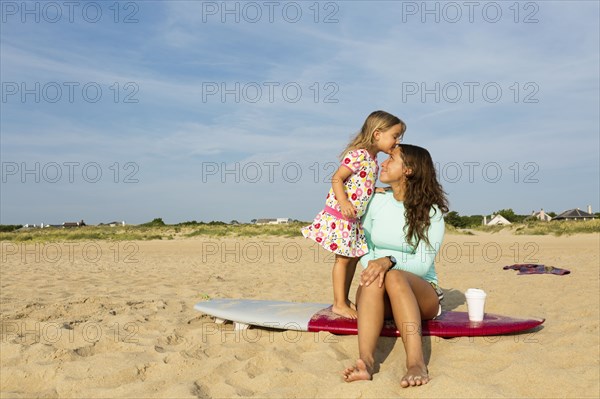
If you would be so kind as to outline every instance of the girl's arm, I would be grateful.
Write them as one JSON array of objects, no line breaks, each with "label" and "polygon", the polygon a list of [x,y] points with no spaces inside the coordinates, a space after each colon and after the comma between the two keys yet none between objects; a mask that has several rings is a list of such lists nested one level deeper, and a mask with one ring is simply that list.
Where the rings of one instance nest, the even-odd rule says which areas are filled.
[{"label": "girl's arm", "polygon": [[347,196],[344,189],[344,184],[345,180],[351,176],[353,172],[348,167],[341,165],[332,177],[332,186],[336,199],[340,206],[340,210],[343,215],[348,218],[356,218],[356,211],[354,207],[350,201]]}]

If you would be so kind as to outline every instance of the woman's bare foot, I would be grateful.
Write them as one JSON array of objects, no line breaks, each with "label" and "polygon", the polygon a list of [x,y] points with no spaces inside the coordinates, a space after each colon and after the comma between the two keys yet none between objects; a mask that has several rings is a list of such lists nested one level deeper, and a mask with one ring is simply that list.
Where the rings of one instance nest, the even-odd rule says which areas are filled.
[{"label": "woman's bare foot", "polygon": [[408,368],[407,372],[401,381],[401,387],[405,388],[410,387],[416,386],[420,386],[428,383],[429,381],[428,371],[426,366],[412,366]]},{"label": "woman's bare foot", "polygon": [[351,319],[357,319],[357,311],[353,309],[349,306],[346,304],[339,306],[334,304],[332,307],[332,312],[343,317]]},{"label": "woman's bare foot", "polygon": [[343,375],[346,382],[350,382],[358,380],[371,380],[372,377],[365,363],[362,359],[357,359],[355,366],[344,369]]}]

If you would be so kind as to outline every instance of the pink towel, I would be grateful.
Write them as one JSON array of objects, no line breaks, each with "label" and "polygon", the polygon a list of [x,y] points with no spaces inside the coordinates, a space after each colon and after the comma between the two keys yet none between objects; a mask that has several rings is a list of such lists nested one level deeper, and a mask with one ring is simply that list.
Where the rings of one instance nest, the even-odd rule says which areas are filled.
[{"label": "pink towel", "polygon": [[548,274],[563,275],[570,274],[570,270],[559,268],[552,266],[546,266],[542,264],[516,264],[502,267],[505,271],[510,269],[519,271],[518,275],[531,274]]}]

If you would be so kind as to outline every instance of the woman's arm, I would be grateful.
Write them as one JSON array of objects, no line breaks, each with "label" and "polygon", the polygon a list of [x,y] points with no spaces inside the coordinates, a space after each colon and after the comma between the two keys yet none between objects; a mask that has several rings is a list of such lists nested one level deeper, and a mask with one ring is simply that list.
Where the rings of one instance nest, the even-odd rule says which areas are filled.
[{"label": "woman's arm", "polygon": [[391,267],[392,263],[389,258],[385,257],[375,259],[374,245],[372,239],[373,222],[375,209],[380,209],[383,204],[381,200],[380,194],[374,194],[374,198],[370,202],[362,219],[362,224],[369,252],[361,257],[360,262],[364,269],[361,273],[361,278],[360,285],[369,285],[374,281],[379,278],[379,287],[382,287],[385,274]]},{"label": "woman's arm", "polygon": [[440,210],[436,208],[436,213],[430,218],[430,225],[427,231],[427,235],[431,244],[429,245],[421,239],[414,253],[403,253],[401,257],[397,259],[398,263],[398,268],[408,271],[421,276],[425,276],[433,263],[440,249],[444,237],[445,227],[443,216]]},{"label": "woman's arm", "polygon": [[379,199],[375,193],[374,196],[369,203],[365,212],[361,220],[361,223],[367,244],[368,252],[360,258],[360,262],[363,269],[367,269],[369,261],[370,261],[375,259],[374,252],[374,246],[372,238],[373,221],[374,213],[374,209],[381,206],[378,202]]},{"label": "woman's arm", "polygon": [[[443,216],[438,209],[435,214],[431,219],[431,223],[427,232],[431,247],[421,240],[414,254],[405,253],[398,259],[396,268],[407,271],[420,276],[425,276],[433,263],[442,243],[445,230],[445,226]],[[393,266],[391,260],[387,257],[382,257],[375,259],[372,249],[370,248],[370,252],[361,258],[361,263],[367,266],[361,274],[361,280],[360,285],[368,285],[379,279],[379,287],[383,286],[385,275]],[[367,225],[364,233],[371,230],[367,223],[371,223],[371,219],[366,219]]]}]

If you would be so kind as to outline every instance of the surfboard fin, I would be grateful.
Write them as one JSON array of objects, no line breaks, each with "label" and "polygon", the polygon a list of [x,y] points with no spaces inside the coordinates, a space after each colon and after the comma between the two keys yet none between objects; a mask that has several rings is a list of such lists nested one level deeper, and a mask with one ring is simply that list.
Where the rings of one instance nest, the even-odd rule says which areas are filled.
[{"label": "surfboard fin", "polygon": [[246,330],[248,329],[250,325],[248,324],[236,322],[234,322],[234,330],[237,331]]}]

